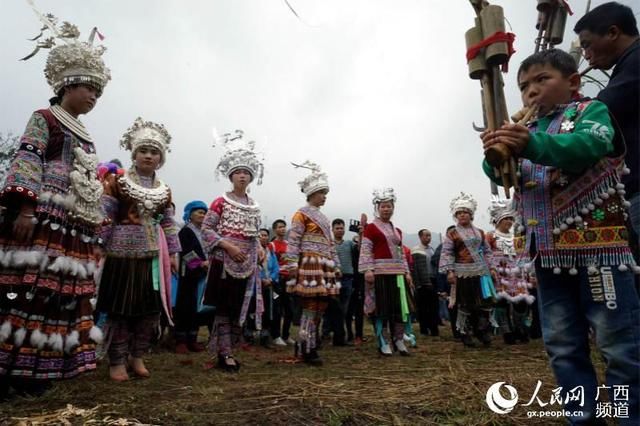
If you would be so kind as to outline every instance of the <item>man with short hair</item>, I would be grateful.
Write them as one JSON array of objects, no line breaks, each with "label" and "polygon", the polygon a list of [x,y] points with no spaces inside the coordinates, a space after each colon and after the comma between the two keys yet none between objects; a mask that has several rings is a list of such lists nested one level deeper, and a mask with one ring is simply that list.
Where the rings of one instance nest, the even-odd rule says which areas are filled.
[{"label": "man with short hair", "polygon": [[345,319],[348,309],[353,288],[354,269],[353,264],[353,257],[354,245],[351,240],[344,240],[345,230],[345,223],[343,219],[336,218],[332,222],[332,230],[336,252],[340,262],[342,274],[340,292],[338,299],[331,299],[325,318],[328,323],[324,329],[333,331],[333,346],[344,346],[351,343],[346,341],[345,336],[345,328],[346,324]]},{"label": "man with short hair", "polygon": [[615,66],[607,86],[599,92],[597,99],[606,104],[620,130],[616,129],[614,143],[617,151],[622,152],[622,138],[617,137],[621,131],[626,147],[625,162],[631,173],[623,178],[625,196],[630,202],[630,226],[636,235],[631,241],[638,262],[638,236],[640,232],[640,52],[640,38],[636,20],[630,7],[614,2],[608,2],[595,8],[583,16],[575,25],[574,31],[578,34],[585,58],[594,69],[607,70]]},{"label": "man with short hair", "polygon": [[416,288],[416,306],[420,328],[420,333],[424,335],[439,336],[438,323],[439,325],[439,299],[435,283],[435,274],[431,266],[431,259],[435,251],[430,244],[431,240],[431,232],[427,229],[422,229],[418,232],[420,243],[411,249],[411,255],[413,259],[414,267],[412,271],[413,281]]},{"label": "man with short hair", "polygon": [[274,240],[269,243],[269,249],[276,255],[279,266],[279,278],[278,282],[274,282],[273,289],[275,293],[273,303],[273,317],[271,323],[270,333],[274,345],[279,346],[294,345],[295,341],[289,336],[292,319],[293,298],[286,291],[286,282],[289,276],[284,257],[287,251],[287,242],[286,238],[287,230],[287,225],[285,221],[281,219],[276,219],[272,225],[272,230],[275,235]]}]

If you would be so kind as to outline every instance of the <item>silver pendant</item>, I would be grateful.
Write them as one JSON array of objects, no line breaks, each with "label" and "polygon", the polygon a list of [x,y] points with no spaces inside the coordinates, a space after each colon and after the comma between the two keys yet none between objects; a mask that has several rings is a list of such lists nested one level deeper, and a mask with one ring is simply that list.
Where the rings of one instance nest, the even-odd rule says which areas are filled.
[{"label": "silver pendant", "polygon": [[70,310],[76,309],[75,308],[77,304],[77,302],[75,299],[73,300],[65,306],[65,309]]},{"label": "silver pendant", "polygon": [[93,297],[91,299],[90,297],[90,301],[89,299],[91,306],[92,304],[93,309],[95,309],[97,304],[97,298]]},{"label": "silver pendant", "polygon": [[18,294],[15,292],[10,292],[6,295],[9,300],[15,300],[17,298]]},{"label": "silver pendant", "polygon": [[51,222],[50,227],[53,231],[58,231],[56,230],[60,229],[60,224],[56,223],[52,223]]},{"label": "silver pendant", "polygon": [[81,235],[81,240],[85,243],[89,243],[91,239],[90,237],[84,234]]},{"label": "silver pendant", "polygon": [[77,231],[74,229],[73,228],[70,232],[71,236],[75,237],[77,235]]},{"label": "silver pendant", "polygon": [[35,295],[32,291],[29,291],[25,293],[25,296],[26,300],[30,300],[29,301],[33,299]]}]

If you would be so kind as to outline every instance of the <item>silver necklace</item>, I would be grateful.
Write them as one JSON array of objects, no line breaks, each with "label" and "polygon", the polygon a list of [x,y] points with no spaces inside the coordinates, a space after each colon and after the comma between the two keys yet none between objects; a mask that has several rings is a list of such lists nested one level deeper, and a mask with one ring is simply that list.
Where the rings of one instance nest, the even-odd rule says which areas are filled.
[{"label": "silver necklace", "polygon": [[85,141],[93,143],[93,141],[87,130],[81,121],[74,117],[65,110],[59,105],[54,105],[49,108],[53,115],[66,127],[73,133],[80,138]]}]

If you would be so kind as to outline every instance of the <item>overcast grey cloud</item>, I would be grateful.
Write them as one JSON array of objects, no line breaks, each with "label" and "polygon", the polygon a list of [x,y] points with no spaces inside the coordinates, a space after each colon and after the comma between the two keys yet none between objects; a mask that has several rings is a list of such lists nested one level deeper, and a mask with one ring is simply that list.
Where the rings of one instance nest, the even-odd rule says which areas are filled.
[{"label": "overcast grey cloud", "polygon": [[[375,187],[395,187],[398,196],[395,223],[410,234],[425,226],[441,233],[451,222],[447,204],[461,190],[472,193],[480,203],[477,225],[488,228],[489,184],[480,167],[483,152],[471,122],[482,123],[478,82],[468,79],[465,57],[464,32],[473,24],[474,12],[466,0],[289,0],[302,19],[295,17],[283,0],[135,0],[39,0],[38,9],[78,25],[85,38],[94,25],[107,37],[103,43],[109,49],[104,57],[114,76],[94,111],[83,119],[96,141],[101,159],[121,158],[129,164],[129,154],[119,149],[118,140],[137,116],[164,123],[173,136],[172,151],[160,175],[172,188],[178,209],[193,198],[209,202],[230,187],[227,182],[214,180],[214,170],[222,150],[212,148],[214,128],[221,132],[242,128],[265,156],[265,184],[252,188],[252,195],[260,202],[266,219],[288,218],[305,201],[296,184],[305,174],[288,163],[313,159],[329,174],[331,189],[325,211],[329,217],[358,218],[361,212],[371,213],[371,190]],[[37,34],[40,24],[23,0],[2,0],[0,94],[4,105],[0,120],[0,131],[21,132],[31,112],[46,105],[51,93],[42,73],[46,57],[43,53],[26,62],[17,61],[34,47],[27,39]],[[532,52],[535,35],[535,1],[505,0],[491,2],[503,6],[516,40],[510,73],[505,76],[509,111],[516,111],[520,106],[514,71],[521,60]],[[587,0],[573,0],[574,17],[569,17],[563,48],[568,49],[574,23],[584,12]],[[637,1],[622,1],[638,11]],[[593,8],[605,1],[592,1]]]}]

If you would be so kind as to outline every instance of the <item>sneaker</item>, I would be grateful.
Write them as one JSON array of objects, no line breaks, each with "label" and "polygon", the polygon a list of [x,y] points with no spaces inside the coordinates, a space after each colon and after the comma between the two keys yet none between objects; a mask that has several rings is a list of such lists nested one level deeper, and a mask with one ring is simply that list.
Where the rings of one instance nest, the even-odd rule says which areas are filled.
[{"label": "sneaker", "polygon": [[384,356],[390,356],[392,355],[392,351],[388,343],[385,342],[379,349],[379,352]]},{"label": "sneaker", "polygon": [[286,343],[287,345],[291,345],[292,346],[296,344],[296,342],[293,338],[289,337],[290,338],[286,339]]},{"label": "sneaker", "polygon": [[276,346],[287,346],[287,342],[285,342],[281,337],[277,337],[279,338],[274,339],[272,343]]},{"label": "sneaker", "polygon": [[395,347],[402,356],[408,356],[410,355],[408,350],[405,345],[403,339],[399,339],[394,341],[394,345]]}]

